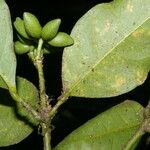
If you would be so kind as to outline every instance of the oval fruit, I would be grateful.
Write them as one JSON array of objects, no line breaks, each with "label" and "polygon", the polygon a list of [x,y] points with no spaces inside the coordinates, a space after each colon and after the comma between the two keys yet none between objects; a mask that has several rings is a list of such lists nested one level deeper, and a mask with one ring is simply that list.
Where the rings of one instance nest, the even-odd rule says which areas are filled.
[{"label": "oval fruit", "polygon": [[30,38],[26,32],[23,20],[21,18],[17,17],[14,23],[14,26],[18,33],[18,34],[27,39],[31,39]]},{"label": "oval fruit", "polygon": [[28,52],[34,49],[34,47],[32,46],[26,45],[20,42],[21,41],[16,41],[14,45],[15,46],[15,50],[16,54],[23,54]]},{"label": "oval fruit", "polygon": [[43,40],[49,40],[53,39],[56,35],[58,31],[59,27],[61,23],[61,20],[59,19],[55,19],[50,21],[43,27],[42,32],[42,34],[41,35]]},{"label": "oval fruit", "polygon": [[36,16],[30,13],[26,12],[23,14],[24,26],[25,24],[25,29],[29,36],[30,36],[37,39],[41,37],[41,32],[42,28]]},{"label": "oval fruit", "polygon": [[52,40],[47,43],[50,44],[52,46],[59,47],[63,47],[72,45],[74,42],[71,36],[66,33],[62,32],[59,32]]}]

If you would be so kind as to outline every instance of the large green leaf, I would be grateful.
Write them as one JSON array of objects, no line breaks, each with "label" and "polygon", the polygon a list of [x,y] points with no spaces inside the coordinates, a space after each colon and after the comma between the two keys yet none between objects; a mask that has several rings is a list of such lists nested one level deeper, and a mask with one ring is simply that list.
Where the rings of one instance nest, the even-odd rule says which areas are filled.
[{"label": "large green leaf", "polygon": [[[37,122],[32,118],[31,114],[19,105],[18,104],[16,105],[10,96],[8,90],[4,89],[1,88],[0,91],[0,147],[5,146],[7,146],[18,143],[27,137],[33,130],[33,126],[37,124]],[[28,81],[22,78],[17,78],[17,86],[19,95],[27,101],[32,107],[36,109],[38,101],[38,92],[34,85]]]},{"label": "large green leaf", "polygon": [[53,149],[56,150],[121,150],[133,135],[137,129],[138,129],[141,124],[143,120],[143,107],[139,104],[137,102],[131,101],[126,101],[122,103],[99,115],[86,123],[74,131],[59,144]]},{"label": "large green leaf", "polygon": [[150,0],[115,0],[110,3],[100,4],[96,6],[89,11],[77,22],[72,31],[71,35],[74,40],[74,45],[70,47],[64,49],[63,57],[62,72],[63,88],[64,92],[67,92],[69,96],[91,97],[109,97],[119,95],[125,93],[142,84],[145,80],[150,69],[150,4]]},{"label": "large green leaf", "polygon": [[5,2],[4,0],[0,0],[0,34],[0,75],[7,84],[10,87],[15,89],[15,83],[16,65],[16,58],[14,53],[13,42],[13,35],[11,21],[10,13],[8,7]]}]

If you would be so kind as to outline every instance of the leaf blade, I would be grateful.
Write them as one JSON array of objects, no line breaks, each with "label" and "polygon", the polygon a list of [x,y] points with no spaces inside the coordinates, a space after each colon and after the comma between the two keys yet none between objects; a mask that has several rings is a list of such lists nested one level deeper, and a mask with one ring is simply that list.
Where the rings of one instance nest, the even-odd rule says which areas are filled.
[{"label": "leaf blade", "polygon": [[128,141],[132,136],[134,133],[140,126],[143,120],[143,109],[141,105],[136,102],[130,101],[126,101],[112,108],[92,119],[74,131],[69,135],[60,143],[53,149],[56,150],[73,150],[77,149],[82,150],[86,149],[91,150],[97,150],[101,149],[106,150],[119,150],[123,148],[123,147]]},{"label": "leaf blade", "polygon": [[13,33],[12,29],[11,20],[9,9],[7,5],[4,0],[0,0],[0,20],[3,20],[0,23],[0,75],[7,84],[10,87],[14,89],[16,88],[15,82],[16,68],[16,58],[14,53],[13,42]]},{"label": "leaf blade", "polygon": [[[111,3],[98,5],[93,8],[82,17],[77,23],[72,31],[71,35],[75,41],[74,45],[65,49],[63,55],[62,74],[63,86],[64,92],[68,92],[70,96],[91,97],[109,97],[119,95],[127,92],[131,90],[144,82],[147,76],[150,66],[149,62],[150,56],[149,47],[150,49],[150,44],[148,40],[150,36],[148,26],[150,25],[149,16],[150,18],[150,13],[146,13],[150,10],[149,6],[150,2],[147,0],[143,2],[135,0],[128,0],[126,1],[115,1]],[[138,56],[135,62],[133,55]],[[147,41],[147,48],[145,45],[144,39]],[[140,48],[137,47],[138,42],[141,44]],[[142,47],[142,53],[140,52]],[[135,78],[139,78],[136,81]],[[132,56],[132,61],[130,55]],[[117,76],[114,78],[115,74]],[[128,46],[127,48],[124,46]],[[125,52],[123,56],[124,50]]]},{"label": "leaf blade", "polygon": [[[5,85],[3,85],[3,83],[0,86],[1,87],[0,90],[0,147],[8,146],[11,145],[19,143],[21,141],[31,134],[33,130],[33,127],[39,123],[35,120],[34,119],[30,113],[29,113],[21,106],[19,104],[15,105]],[[38,92],[34,85],[30,82],[23,78],[18,77],[17,80],[18,94],[19,94],[21,98],[25,99],[32,107],[36,109],[38,101]],[[4,89],[1,88],[5,87],[4,88]]]}]

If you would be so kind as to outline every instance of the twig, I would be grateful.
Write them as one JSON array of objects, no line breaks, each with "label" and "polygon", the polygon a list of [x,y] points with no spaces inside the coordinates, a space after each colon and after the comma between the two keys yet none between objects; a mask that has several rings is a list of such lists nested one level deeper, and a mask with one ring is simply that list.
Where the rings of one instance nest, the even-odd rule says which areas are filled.
[{"label": "twig", "polygon": [[[48,113],[51,109],[51,107],[49,103],[48,102],[48,98],[46,94],[45,81],[43,67],[43,53],[42,49],[43,41],[42,39],[39,39],[38,47],[37,50],[34,64],[36,68],[38,73],[39,83],[40,99],[40,111],[42,118],[48,122],[47,120],[49,120],[47,115]],[[42,129],[43,137],[44,150],[51,150],[51,143],[50,145],[51,137],[50,128],[48,124],[42,122],[41,125]]]},{"label": "twig", "polygon": [[24,101],[26,100],[24,100],[15,92],[10,89],[10,91],[9,89],[10,94],[14,100],[22,105],[27,111],[33,115],[33,117],[39,121],[43,120],[42,119],[40,115],[39,115],[37,111],[33,110],[35,109],[33,108],[26,102]]},{"label": "twig", "polygon": [[65,103],[68,99],[69,95],[69,91],[68,93],[65,93],[59,97],[57,102],[50,112],[49,114],[50,120],[52,120],[56,114],[61,105]]},{"label": "twig", "polygon": [[43,123],[42,125],[42,129],[44,133],[43,134],[43,138],[44,150],[51,150],[51,142],[50,144],[51,138],[51,132],[49,127],[47,127],[47,125]]}]

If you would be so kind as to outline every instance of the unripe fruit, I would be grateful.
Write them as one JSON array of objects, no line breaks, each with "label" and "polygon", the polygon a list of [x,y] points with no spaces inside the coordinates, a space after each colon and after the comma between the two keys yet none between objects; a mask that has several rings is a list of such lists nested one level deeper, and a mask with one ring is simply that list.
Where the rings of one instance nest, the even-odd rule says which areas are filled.
[{"label": "unripe fruit", "polygon": [[34,15],[30,13],[26,12],[23,14],[24,26],[25,24],[25,29],[29,36],[30,36],[37,39],[41,37],[41,32],[42,28],[38,20],[35,15]]},{"label": "unripe fruit", "polygon": [[42,34],[41,35],[43,40],[49,40],[53,39],[56,35],[58,31],[61,21],[60,19],[55,19],[50,21],[43,27],[42,32]]},{"label": "unripe fruit", "polygon": [[61,32],[59,32],[52,40],[47,43],[50,44],[52,46],[59,47],[63,47],[72,45],[74,42],[72,38],[71,39],[71,35],[70,37],[67,33]]},{"label": "unripe fruit", "polygon": [[27,39],[31,39],[30,38],[26,32],[23,20],[21,18],[17,17],[14,23],[14,26],[18,33],[23,37]]},{"label": "unripe fruit", "polygon": [[34,46],[32,46],[26,45],[22,43],[19,41],[15,42],[15,46],[14,44],[15,48],[15,52],[18,54],[23,54],[28,52],[34,49]]}]

